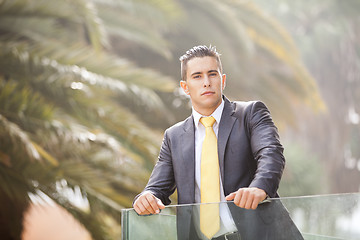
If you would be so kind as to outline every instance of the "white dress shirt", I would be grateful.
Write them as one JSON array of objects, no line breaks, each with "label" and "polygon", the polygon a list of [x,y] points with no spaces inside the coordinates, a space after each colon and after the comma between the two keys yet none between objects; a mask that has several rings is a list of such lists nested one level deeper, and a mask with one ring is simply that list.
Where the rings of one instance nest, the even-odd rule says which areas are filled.
[{"label": "white dress shirt", "polygon": [[[199,113],[193,108],[192,111],[193,116],[195,125],[195,203],[201,203],[200,189],[201,173],[200,167],[201,165],[201,158],[202,146],[205,136],[205,127],[199,122],[201,117],[210,117],[208,116],[204,116]],[[232,217],[228,208],[227,204],[220,204],[220,230],[213,236],[216,237],[222,235],[226,233],[238,231],[233,221]],[[222,103],[219,106],[210,116],[214,117],[216,121],[213,126],[213,129],[217,137],[218,137],[219,124],[220,122],[224,106],[224,102],[222,99]],[[225,198],[221,176],[219,173],[220,179],[220,202],[226,202]]]}]

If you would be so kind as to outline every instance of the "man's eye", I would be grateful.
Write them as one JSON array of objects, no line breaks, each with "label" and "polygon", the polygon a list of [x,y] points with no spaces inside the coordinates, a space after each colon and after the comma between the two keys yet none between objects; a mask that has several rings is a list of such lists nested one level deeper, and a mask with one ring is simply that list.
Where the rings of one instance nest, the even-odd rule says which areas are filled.
[{"label": "man's eye", "polygon": [[202,76],[199,75],[196,75],[192,78],[198,79]]},{"label": "man's eye", "polygon": [[218,75],[215,73],[211,73],[210,76],[213,77]]}]

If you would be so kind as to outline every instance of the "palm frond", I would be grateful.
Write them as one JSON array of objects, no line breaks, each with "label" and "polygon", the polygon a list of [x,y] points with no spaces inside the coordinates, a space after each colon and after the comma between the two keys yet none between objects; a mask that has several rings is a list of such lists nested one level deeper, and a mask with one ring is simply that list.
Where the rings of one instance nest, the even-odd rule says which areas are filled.
[{"label": "palm frond", "polygon": [[39,121],[46,121],[51,119],[53,111],[53,106],[47,102],[42,96],[35,92],[34,92],[27,86],[20,85],[17,81],[11,80],[10,79],[6,80],[0,76],[0,112],[8,118],[17,123],[21,122],[23,126],[27,126],[26,129],[29,130],[33,125],[29,123],[28,125],[26,122],[26,118],[35,119]]},{"label": "palm frond", "polygon": [[[150,86],[155,90],[167,91],[173,88],[172,81],[152,71],[145,71],[133,67],[124,60],[117,65],[112,63],[112,67],[107,66],[108,73],[111,77],[91,72],[85,68],[81,68],[76,65],[65,65],[54,60],[41,55],[51,54],[48,52],[41,53],[40,56],[34,55],[38,52],[33,48],[29,48],[23,44],[19,44],[12,47],[6,47],[4,51],[0,53],[0,63],[2,58],[4,60],[0,67],[2,72],[15,78],[25,77],[25,81],[29,82],[33,88],[52,99],[58,98],[58,101],[70,100],[69,96],[75,91],[83,92],[87,97],[92,94],[91,86],[98,86],[113,92],[121,98],[138,103],[138,106],[155,110],[165,116],[168,114],[165,105],[155,92],[149,89]],[[77,54],[79,57],[84,51],[89,48],[84,47],[84,50]],[[66,62],[61,56],[57,57]],[[20,71],[11,71],[16,68]],[[28,76],[32,76],[31,82]],[[75,87],[80,84],[81,88]],[[74,53],[72,58],[76,58]],[[106,59],[109,63],[111,59]],[[43,83],[53,83],[51,85]]]},{"label": "palm frond", "polygon": [[172,0],[168,1],[147,1],[137,0],[133,1],[93,0],[98,8],[99,10],[99,14],[104,21],[106,27],[109,33],[114,38],[115,46],[118,39],[125,39],[147,48],[167,58],[172,56],[170,43],[165,39],[164,34],[170,31],[176,20],[177,20],[183,15],[181,6],[177,2]]},{"label": "palm frond", "polygon": [[20,155],[25,155],[29,159],[33,161],[37,161],[41,159],[41,156],[32,143],[31,140],[26,132],[22,131],[20,127],[13,123],[7,120],[4,116],[0,114],[0,133],[2,141],[1,148],[2,152],[5,153],[5,150],[9,155],[11,154],[10,162],[15,161],[16,157],[13,156]]},{"label": "palm frond", "polygon": [[[20,36],[27,37],[34,40],[38,40],[43,39],[45,36],[56,39],[59,35],[63,40],[65,36],[71,39],[68,29],[71,25],[74,30],[79,28],[79,26],[83,28],[85,36],[92,45],[97,51],[103,46],[108,46],[108,42],[101,19],[97,15],[95,7],[89,2],[82,0],[78,0],[69,2],[65,1],[60,2],[52,0],[47,1],[45,0],[34,1],[18,0],[12,1],[3,1],[0,7],[0,16],[2,24],[0,24],[0,28]],[[9,22],[14,23],[9,25],[5,23]]]}]

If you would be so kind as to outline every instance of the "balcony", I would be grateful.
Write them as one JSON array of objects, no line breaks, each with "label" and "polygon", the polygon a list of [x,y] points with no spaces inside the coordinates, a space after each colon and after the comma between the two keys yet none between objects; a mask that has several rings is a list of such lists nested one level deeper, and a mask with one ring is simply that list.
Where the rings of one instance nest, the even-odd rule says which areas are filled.
[{"label": "balcony", "polygon": [[[239,230],[242,240],[247,239],[264,239],[262,235],[266,234],[268,238],[276,240],[285,239],[323,240],[328,239],[360,240],[360,193],[344,194],[311,196],[269,199],[265,201],[255,210],[249,210],[238,208],[231,202],[222,202],[213,204],[227,204],[231,212],[235,223]],[[188,205],[171,205],[162,210],[160,214],[147,216],[138,216],[133,209],[126,209],[122,210],[122,240],[156,239],[161,240],[192,239],[188,234],[193,228],[194,222],[193,218],[204,204],[192,204]],[[290,236],[302,236],[302,238]]]}]

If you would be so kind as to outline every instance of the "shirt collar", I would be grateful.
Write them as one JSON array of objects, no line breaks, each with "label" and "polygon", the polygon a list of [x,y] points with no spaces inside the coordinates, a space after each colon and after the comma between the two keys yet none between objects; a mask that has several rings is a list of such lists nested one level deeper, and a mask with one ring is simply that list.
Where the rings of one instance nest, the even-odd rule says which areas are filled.
[{"label": "shirt collar", "polygon": [[[220,124],[219,123],[221,119],[222,114],[224,107],[224,100],[222,99],[221,103],[217,108],[210,116],[214,117],[216,121],[216,124]],[[192,113],[194,120],[194,122],[197,129],[201,116],[202,117],[210,117],[208,116],[204,116],[199,113],[192,107]]]}]

